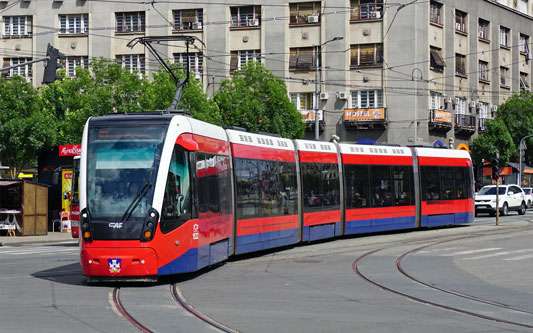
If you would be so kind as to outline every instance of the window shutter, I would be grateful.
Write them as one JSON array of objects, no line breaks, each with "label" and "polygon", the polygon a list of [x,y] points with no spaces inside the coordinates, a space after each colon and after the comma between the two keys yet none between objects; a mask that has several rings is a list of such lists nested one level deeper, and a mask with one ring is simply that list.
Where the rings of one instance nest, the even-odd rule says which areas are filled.
[{"label": "window shutter", "polygon": [[237,53],[233,53],[231,54],[230,67],[230,72],[234,72],[238,67],[238,55]]}]

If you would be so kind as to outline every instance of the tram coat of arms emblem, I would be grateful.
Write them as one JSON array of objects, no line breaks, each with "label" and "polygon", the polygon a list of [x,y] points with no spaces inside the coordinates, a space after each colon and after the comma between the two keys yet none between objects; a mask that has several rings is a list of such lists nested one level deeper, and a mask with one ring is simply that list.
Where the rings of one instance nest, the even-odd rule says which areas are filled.
[{"label": "tram coat of arms emblem", "polygon": [[121,259],[108,259],[109,272],[112,273],[120,273],[121,269]]}]

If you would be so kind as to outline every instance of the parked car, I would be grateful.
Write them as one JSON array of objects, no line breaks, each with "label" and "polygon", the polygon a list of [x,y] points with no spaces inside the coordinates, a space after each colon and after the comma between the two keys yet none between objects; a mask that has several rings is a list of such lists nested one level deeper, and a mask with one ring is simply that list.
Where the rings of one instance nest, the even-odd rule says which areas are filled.
[{"label": "parked car", "polygon": [[533,188],[527,187],[528,188],[523,188],[523,190],[525,194],[526,200],[526,204],[529,209],[533,203]]},{"label": "parked car", "polygon": [[[518,185],[499,185],[499,199],[498,197],[499,205],[500,215],[504,216],[508,214],[510,210],[516,210],[520,215],[524,215],[526,211],[526,196],[523,190]],[[475,213],[476,217],[480,213],[489,213],[492,217],[496,212],[496,185],[489,185],[482,187],[475,196]]]}]

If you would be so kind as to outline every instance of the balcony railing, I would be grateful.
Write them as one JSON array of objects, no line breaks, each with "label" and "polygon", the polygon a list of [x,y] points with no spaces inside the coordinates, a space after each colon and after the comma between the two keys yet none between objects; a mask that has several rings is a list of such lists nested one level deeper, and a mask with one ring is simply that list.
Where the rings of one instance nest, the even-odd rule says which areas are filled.
[{"label": "balcony railing", "polygon": [[429,128],[430,130],[446,132],[450,130],[453,126],[452,113],[447,111],[434,109],[429,109]]},{"label": "balcony railing", "polygon": [[477,117],[468,115],[460,114],[456,114],[455,117],[455,132],[459,132],[464,134],[471,135],[476,132],[476,118]]}]

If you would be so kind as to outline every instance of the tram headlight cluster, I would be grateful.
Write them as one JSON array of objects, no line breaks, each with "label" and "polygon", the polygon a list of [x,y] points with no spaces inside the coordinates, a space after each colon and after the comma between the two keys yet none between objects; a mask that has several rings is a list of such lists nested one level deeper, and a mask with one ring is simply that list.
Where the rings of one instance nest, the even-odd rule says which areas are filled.
[{"label": "tram headlight cluster", "polygon": [[150,208],[148,212],[148,216],[145,220],[142,231],[141,240],[141,241],[145,242],[149,241],[153,238],[155,231],[155,227],[157,223],[159,217],[159,213],[154,208]]}]

